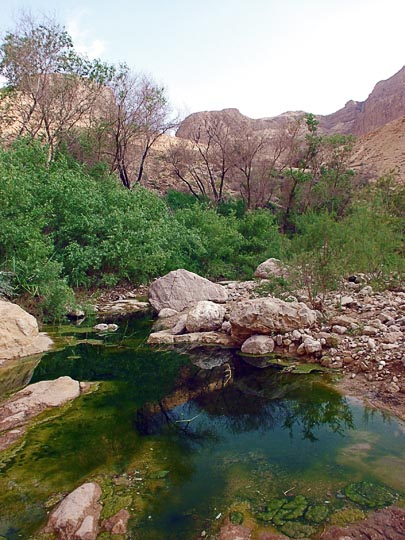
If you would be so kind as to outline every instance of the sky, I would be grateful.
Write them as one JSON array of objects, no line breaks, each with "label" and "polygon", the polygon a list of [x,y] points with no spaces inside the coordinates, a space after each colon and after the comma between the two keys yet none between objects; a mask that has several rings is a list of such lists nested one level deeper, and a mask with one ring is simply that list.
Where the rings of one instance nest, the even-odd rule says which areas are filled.
[{"label": "sky", "polygon": [[234,107],[253,118],[274,116],[290,110],[301,110],[318,114],[329,114],[341,108],[351,99],[364,101],[377,82],[388,78],[405,66],[404,30],[405,0],[115,0],[106,2],[92,0],[1,0],[0,34],[13,29],[23,9],[35,15],[49,14],[70,32],[78,51],[114,63],[125,62],[136,72],[148,73],[156,82],[164,85],[172,105],[182,115],[204,110],[217,110]]}]

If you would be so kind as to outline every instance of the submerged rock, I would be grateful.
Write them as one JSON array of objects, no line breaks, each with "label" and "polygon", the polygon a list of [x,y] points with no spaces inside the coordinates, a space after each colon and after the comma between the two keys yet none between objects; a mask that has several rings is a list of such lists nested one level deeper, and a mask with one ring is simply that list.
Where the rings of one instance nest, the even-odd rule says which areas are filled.
[{"label": "submerged rock", "polygon": [[5,448],[10,445],[24,433],[23,429],[15,429],[25,425],[29,420],[38,415],[46,409],[60,406],[74,399],[80,395],[80,383],[67,376],[63,376],[53,381],[41,381],[28,386],[21,390],[0,406],[0,450]]},{"label": "submerged rock", "polygon": [[149,288],[149,300],[154,309],[159,312],[164,308],[170,308],[178,311],[182,311],[186,308],[196,305],[200,300],[208,300],[221,303],[226,302],[228,298],[228,294],[226,290],[223,286],[216,284],[196,274],[183,269],[178,269],[154,281]]},{"label": "submerged rock", "polygon": [[45,334],[39,332],[36,319],[25,311],[20,306],[0,299],[0,362],[11,359],[32,355],[43,352],[49,349],[53,344],[52,340]]},{"label": "submerged rock", "polygon": [[94,483],[85,483],[70,493],[50,515],[45,531],[57,533],[59,538],[66,540],[96,540],[99,529],[98,522],[102,508],[99,502],[102,493],[99,484]]},{"label": "submerged rock", "polygon": [[124,509],[122,509],[111,517],[103,521],[102,526],[104,530],[109,532],[112,534],[127,534],[127,526],[129,518],[131,517],[128,511]]},{"label": "submerged rock", "polygon": [[219,535],[219,540],[250,540],[251,536],[251,530],[245,526],[233,524],[229,523],[221,528]]}]

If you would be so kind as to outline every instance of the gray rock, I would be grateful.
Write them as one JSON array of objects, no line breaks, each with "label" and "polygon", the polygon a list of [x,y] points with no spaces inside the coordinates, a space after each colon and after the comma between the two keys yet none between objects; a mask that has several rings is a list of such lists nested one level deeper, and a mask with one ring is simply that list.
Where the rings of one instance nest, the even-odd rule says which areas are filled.
[{"label": "gray rock", "polygon": [[228,297],[227,291],[223,286],[213,283],[206,279],[201,277],[196,274],[183,269],[179,269],[171,272],[164,276],[154,281],[149,288],[149,300],[154,309],[159,312],[164,308],[170,308],[177,311],[181,311],[188,307],[195,306],[200,300],[209,300],[215,302],[223,303],[227,301]]},{"label": "gray rock", "polygon": [[254,274],[255,277],[265,279],[271,277],[282,277],[287,280],[288,276],[288,270],[286,266],[278,259],[274,258],[269,258],[258,266],[255,271]]},{"label": "gray rock", "polygon": [[283,333],[299,328],[312,327],[316,322],[316,313],[310,309],[303,303],[291,302],[292,303],[285,302],[277,298],[258,298],[240,302],[233,307],[230,314],[230,320],[232,327],[232,335],[239,339],[244,340],[251,335],[258,334]]},{"label": "gray rock", "polygon": [[198,302],[196,306],[189,311],[186,321],[186,327],[187,331],[192,332],[210,331],[220,329],[223,322],[226,311],[224,306],[219,305],[207,300],[203,300]]},{"label": "gray rock", "polygon": [[311,354],[322,351],[322,347],[321,342],[310,337],[308,337],[304,340],[303,344],[305,348],[305,351],[307,354]]},{"label": "gray rock", "polygon": [[255,335],[250,337],[242,344],[241,348],[241,352],[248,354],[259,355],[263,355],[271,353],[274,349],[275,345],[273,338],[269,336],[261,335]]}]

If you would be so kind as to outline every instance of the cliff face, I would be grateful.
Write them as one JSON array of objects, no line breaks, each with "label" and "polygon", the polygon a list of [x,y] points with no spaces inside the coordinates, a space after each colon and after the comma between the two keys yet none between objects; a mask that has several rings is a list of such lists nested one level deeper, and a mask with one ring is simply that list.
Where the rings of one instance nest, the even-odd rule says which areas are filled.
[{"label": "cliff face", "polygon": [[404,115],[405,115],[405,65],[400,71],[387,80],[378,82],[369,96],[364,102],[349,101],[344,108],[332,114],[320,117],[320,126],[325,132],[332,133],[341,133],[359,135],[363,135],[372,131]]}]

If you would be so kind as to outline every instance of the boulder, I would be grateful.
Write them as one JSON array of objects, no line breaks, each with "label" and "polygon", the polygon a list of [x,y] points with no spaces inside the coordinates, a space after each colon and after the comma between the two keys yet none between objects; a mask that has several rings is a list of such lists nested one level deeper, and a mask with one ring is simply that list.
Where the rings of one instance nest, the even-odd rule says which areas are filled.
[{"label": "boulder", "polygon": [[99,502],[102,492],[100,486],[95,482],[83,484],[68,495],[50,515],[45,530],[47,532],[53,532],[65,540],[96,540],[99,530],[98,523],[102,507]]},{"label": "boulder", "polygon": [[258,278],[267,279],[271,277],[281,277],[287,280],[288,276],[288,270],[284,264],[278,259],[274,258],[269,258],[258,266],[255,271],[254,276]]},{"label": "boulder", "polygon": [[270,353],[274,351],[275,344],[274,340],[270,336],[260,335],[255,335],[250,337],[242,344],[241,348],[241,352],[246,354],[259,355],[265,355]]},{"label": "boulder", "polygon": [[214,303],[213,301],[203,300],[198,302],[196,306],[189,311],[186,321],[186,328],[188,332],[192,332],[211,331],[219,329],[223,323],[226,311],[225,307]]},{"label": "boulder", "polygon": [[196,274],[183,269],[179,269],[171,272],[164,276],[154,281],[149,288],[149,300],[154,309],[159,312],[164,308],[170,308],[178,311],[182,311],[186,308],[196,305],[200,300],[209,300],[215,302],[223,303],[227,301],[228,297],[228,293],[223,286],[213,283],[206,279],[201,277]]},{"label": "boulder", "polygon": [[36,319],[17,305],[0,299],[0,362],[11,359],[27,356],[43,352],[49,349],[53,344],[52,340],[45,334],[39,332]]},{"label": "boulder", "polygon": [[80,395],[80,386],[79,382],[72,379],[68,376],[64,376],[52,381],[41,381],[28,386],[17,393],[4,403],[0,405],[0,431],[11,429],[24,424],[30,419],[38,415],[44,410],[48,408],[60,406],[74,399]]},{"label": "boulder", "polygon": [[231,311],[230,316],[230,322],[232,326],[232,335],[236,338],[244,341],[248,337],[255,334],[260,334],[283,333],[296,329],[310,327],[314,325],[317,319],[316,312],[307,307],[304,303],[296,302],[285,302],[277,298],[256,298],[258,299],[247,300],[236,304]]}]

